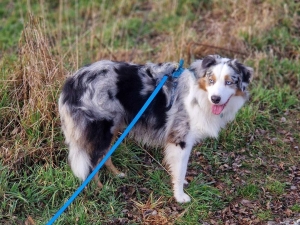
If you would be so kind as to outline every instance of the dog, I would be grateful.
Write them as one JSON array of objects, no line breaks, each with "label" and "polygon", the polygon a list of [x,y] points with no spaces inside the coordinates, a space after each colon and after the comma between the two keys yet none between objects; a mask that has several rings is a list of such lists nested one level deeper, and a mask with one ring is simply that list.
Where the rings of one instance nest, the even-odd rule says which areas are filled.
[{"label": "dog", "polygon": [[[235,59],[224,58],[218,55],[209,55],[201,60],[197,60],[191,64],[189,68],[183,70],[182,74],[177,78],[172,78],[171,74],[177,69],[178,64],[170,62],[160,64],[148,63],[142,65],[104,60],[83,67],[67,79],[63,87],[59,100],[59,110],[63,131],[69,150],[68,159],[73,173],[83,181],[108,151],[113,140],[133,119],[155,88],[164,75],[170,76],[167,81],[129,134],[130,137],[143,144],[151,146],[160,146],[164,148],[164,161],[170,171],[173,187],[173,193],[177,202],[181,203],[190,202],[190,197],[183,191],[189,157],[193,146],[208,137],[217,138],[219,132],[226,124],[234,119],[236,114],[248,99],[247,87],[253,76],[253,69],[239,62]],[[124,176],[112,163],[110,158],[105,164],[115,175]],[[99,186],[103,185],[96,176]]]}]

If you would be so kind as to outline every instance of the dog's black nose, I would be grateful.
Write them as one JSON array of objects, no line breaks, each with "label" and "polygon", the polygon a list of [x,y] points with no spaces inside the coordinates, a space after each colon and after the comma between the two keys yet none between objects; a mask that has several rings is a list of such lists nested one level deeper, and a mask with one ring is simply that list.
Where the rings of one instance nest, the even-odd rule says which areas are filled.
[{"label": "dog's black nose", "polygon": [[216,104],[220,102],[221,98],[222,97],[214,95],[212,96],[211,97],[212,102]]}]

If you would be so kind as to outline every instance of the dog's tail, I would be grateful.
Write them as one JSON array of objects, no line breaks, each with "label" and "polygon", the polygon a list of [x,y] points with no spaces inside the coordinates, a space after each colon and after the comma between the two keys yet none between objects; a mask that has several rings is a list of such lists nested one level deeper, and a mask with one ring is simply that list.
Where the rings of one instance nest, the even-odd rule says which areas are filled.
[{"label": "dog's tail", "polygon": [[68,159],[72,170],[75,176],[84,181],[89,174],[91,170],[91,165],[90,158],[86,151],[85,151],[79,146],[75,144],[70,144],[69,147],[69,154]]},{"label": "dog's tail", "polygon": [[87,151],[85,150],[84,145],[85,141],[84,140],[84,133],[83,135],[84,128],[81,126],[79,121],[76,121],[72,118],[68,104],[64,104],[62,100],[63,99],[62,94],[59,100],[59,112],[61,120],[62,125],[62,129],[65,136],[66,144],[68,145],[69,149],[68,161],[75,176],[82,180],[86,179],[90,172],[92,167],[90,157]]}]

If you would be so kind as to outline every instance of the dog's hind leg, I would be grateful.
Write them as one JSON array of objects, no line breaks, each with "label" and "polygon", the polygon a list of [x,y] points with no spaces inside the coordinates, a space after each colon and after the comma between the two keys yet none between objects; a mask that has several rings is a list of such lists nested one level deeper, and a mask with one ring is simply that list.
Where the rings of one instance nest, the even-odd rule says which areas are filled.
[{"label": "dog's hind leg", "polygon": [[[111,157],[105,162],[105,165],[109,170],[110,171],[115,175],[119,177],[125,177],[125,174],[121,172],[116,168],[112,162]],[[102,188],[103,186],[103,185],[100,180],[99,177],[99,173],[98,171],[94,177],[94,180],[99,188]],[[98,160],[98,162],[99,164],[102,159],[102,158]]]},{"label": "dog's hind leg", "polygon": [[[119,177],[125,177],[125,173],[120,172],[115,166],[113,163],[111,159],[111,157],[109,157],[107,161],[105,163],[106,168],[116,176]],[[116,138],[117,140],[118,132],[120,130],[116,129],[115,131],[113,140],[115,140],[112,142],[115,142]]]},{"label": "dog's hind leg", "polygon": [[102,189],[103,185],[100,180],[99,177],[99,172],[97,172],[93,179],[95,180],[93,181],[95,181],[97,186],[98,186],[99,189]]},{"label": "dog's hind leg", "polygon": [[186,194],[184,193],[183,189],[185,181],[185,178],[189,156],[193,145],[189,144],[189,145],[185,142],[180,142],[180,144],[168,143],[166,146],[165,152],[165,156],[164,160],[168,167],[172,177],[173,188],[174,196],[177,202],[181,203],[188,202],[190,201],[190,197]]},{"label": "dog's hind leg", "polygon": [[119,177],[125,177],[125,174],[121,172],[116,168],[112,162],[111,157],[105,162],[105,166],[115,175]]},{"label": "dog's hind leg", "polygon": [[[122,177],[121,178],[126,176],[125,173],[121,172],[116,168],[111,159],[111,156],[105,163],[106,168],[111,172],[118,177]],[[119,129],[115,129],[113,140],[114,143],[115,141],[116,140],[118,135]]]},{"label": "dog's hind leg", "polygon": [[[95,168],[97,165],[101,160],[106,153],[112,141],[113,137],[112,129],[113,125],[113,121],[109,120],[100,120],[96,121],[93,121],[88,123],[86,127],[86,138],[88,145],[87,147],[88,149],[91,161],[92,168]],[[94,180],[97,184],[100,189],[103,186],[99,179],[98,175],[98,171],[96,175],[95,174]]]}]

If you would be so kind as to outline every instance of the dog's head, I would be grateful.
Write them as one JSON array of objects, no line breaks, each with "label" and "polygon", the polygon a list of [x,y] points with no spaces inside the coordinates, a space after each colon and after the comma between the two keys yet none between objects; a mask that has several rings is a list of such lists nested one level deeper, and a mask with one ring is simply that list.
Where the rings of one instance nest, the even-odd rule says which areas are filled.
[{"label": "dog's head", "polygon": [[198,60],[191,64],[190,70],[192,70],[198,80],[198,84],[199,88],[204,90],[208,92],[208,99],[212,105],[212,112],[217,115],[221,113],[232,96],[240,96],[246,99],[247,95],[246,88],[252,79],[253,73],[253,69],[242,64],[235,59],[223,58],[217,55],[209,55],[202,60]]}]

